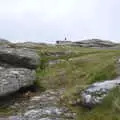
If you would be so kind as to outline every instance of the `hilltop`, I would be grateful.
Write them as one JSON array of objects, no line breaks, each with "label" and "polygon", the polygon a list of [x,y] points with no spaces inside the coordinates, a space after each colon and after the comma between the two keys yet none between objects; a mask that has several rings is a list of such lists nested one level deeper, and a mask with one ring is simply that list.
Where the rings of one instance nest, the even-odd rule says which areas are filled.
[{"label": "hilltop", "polygon": [[61,45],[70,45],[84,47],[94,47],[98,48],[111,47],[116,47],[120,44],[119,43],[115,43],[111,41],[102,40],[98,39],[89,39],[87,40],[83,40],[74,42],[70,41],[56,41],[56,44]]}]

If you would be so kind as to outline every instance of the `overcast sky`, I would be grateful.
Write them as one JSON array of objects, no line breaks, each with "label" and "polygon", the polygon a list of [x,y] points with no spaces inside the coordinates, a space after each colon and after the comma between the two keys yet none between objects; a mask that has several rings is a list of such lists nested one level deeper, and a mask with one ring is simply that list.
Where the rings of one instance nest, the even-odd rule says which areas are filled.
[{"label": "overcast sky", "polygon": [[111,40],[120,42],[120,0],[0,0],[0,37],[3,38],[16,42],[30,41],[37,42],[53,42],[57,40],[63,40],[65,36],[69,39],[74,41],[86,39],[91,38],[97,38],[107,40]]}]

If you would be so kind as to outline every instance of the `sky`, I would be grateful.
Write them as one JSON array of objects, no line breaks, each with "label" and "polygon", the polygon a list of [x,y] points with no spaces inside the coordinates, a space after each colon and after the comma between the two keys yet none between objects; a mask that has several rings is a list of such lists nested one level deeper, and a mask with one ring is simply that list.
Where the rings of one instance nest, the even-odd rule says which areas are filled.
[{"label": "sky", "polygon": [[0,38],[4,38],[9,40],[13,42],[23,42],[27,41],[38,42],[47,42],[52,43],[56,41],[57,40],[63,40],[66,36],[68,40],[77,41],[94,38],[106,40],[111,40],[115,42],[120,42],[120,12],[119,14],[120,8],[120,0],[0,0]]}]

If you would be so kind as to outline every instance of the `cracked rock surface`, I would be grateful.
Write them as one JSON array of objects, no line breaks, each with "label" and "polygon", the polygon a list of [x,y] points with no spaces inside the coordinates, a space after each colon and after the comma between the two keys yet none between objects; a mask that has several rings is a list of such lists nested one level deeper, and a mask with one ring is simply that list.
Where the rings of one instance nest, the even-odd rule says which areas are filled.
[{"label": "cracked rock surface", "polygon": [[37,53],[32,50],[23,48],[9,48],[4,46],[0,46],[0,97],[3,96],[5,96],[11,93],[18,91],[20,88],[25,87],[32,85],[36,78],[35,69],[39,63],[40,59],[40,58],[37,54]]},{"label": "cracked rock surface", "polygon": [[82,104],[86,106],[91,107],[97,104],[100,104],[103,100],[104,98],[110,91],[111,90],[116,87],[119,86],[120,86],[120,78],[116,78],[115,80],[109,80],[102,82],[98,82],[91,85],[86,89],[82,92],[81,96],[82,102]]}]

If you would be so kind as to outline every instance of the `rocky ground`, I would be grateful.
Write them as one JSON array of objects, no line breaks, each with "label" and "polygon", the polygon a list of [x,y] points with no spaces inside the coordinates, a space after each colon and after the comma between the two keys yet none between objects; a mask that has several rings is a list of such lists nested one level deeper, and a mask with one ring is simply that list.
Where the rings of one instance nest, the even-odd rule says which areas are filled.
[{"label": "rocky ground", "polygon": [[98,39],[90,39],[86,40],[83,40],[74,42],[70,41],[56,41],[56,44],[61,45],[67,45],[76,46],[87,47],[100,48],[109,48],[109,47],[113,48],[118,46],[118,43],[114,43],[111,41],[102,40]]},{"label": "rocky ground", "polygon": [[[25,98],[27,99],[24,99],[24,97],[20,99],[20,98],[17,100],[13,100],[15,101],[11,103],[13,104],[8,105],[9,107],[15,111],[17,111],[13,113],[15,114],[6,117],[4,116],[0,117],[0,120],[75,120],[75,113],[72,113],[68,108],[64,106],[59,104],[60,98],[64,91],[64,89],[61,89],[57,90],[46,90],[45,92],[39,93],[29,93],[29,92],[25,94]],[[31,94],[31,97],[28,95]]]},{"label": "rocky ground", "polygon": [[[54,90],[46,90],[45,92],[39,93],[42,91],[36,92],[24,91],[25,87],[32,86],[36,79],[36,73],[35,69],[37,68],[40,63],[40,58],[33,49],[23,48],[27,46],[26,45],[21,47],[19,47],[16,45],[9,43],[6,41],[1,43],[3,44],[0,47],[0,109],[4,110],[3,114],[0,114],[0,120],[73,120],[75,116],[75,114],[71,112],[68,108],[64,106],[59,104],[60,98],[64,91],[64,89]],[[4,111],[8,109],[13,113],[8,114],[4,114],[8,111]],[[20,89],[23,90],[22,93],[16,92]],[[17,93],[15,95],[14,91],[15,92]]]}]

